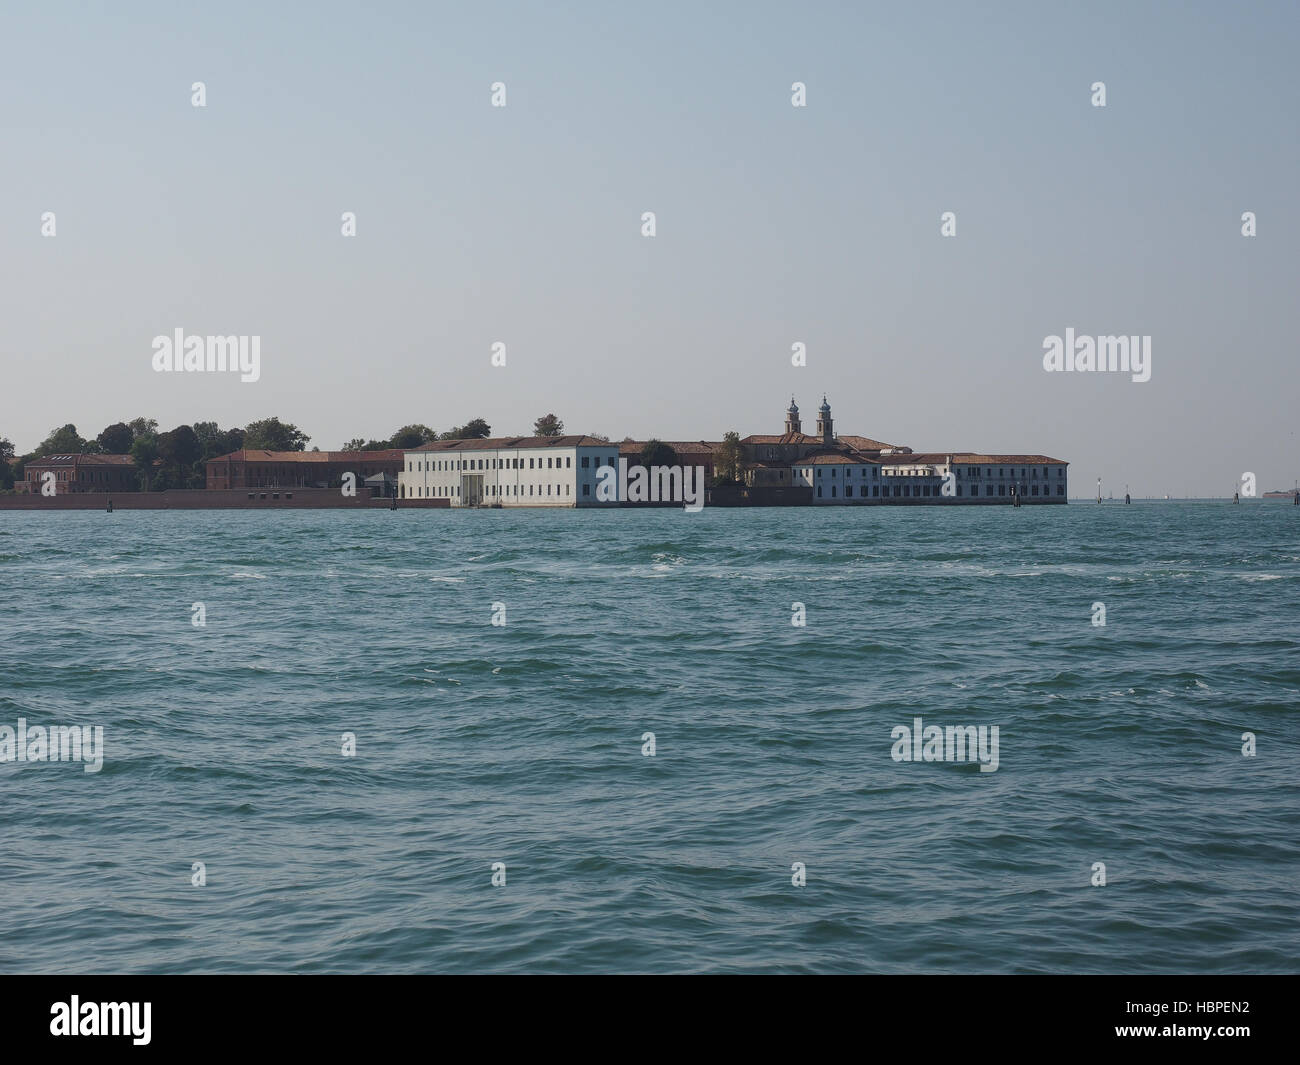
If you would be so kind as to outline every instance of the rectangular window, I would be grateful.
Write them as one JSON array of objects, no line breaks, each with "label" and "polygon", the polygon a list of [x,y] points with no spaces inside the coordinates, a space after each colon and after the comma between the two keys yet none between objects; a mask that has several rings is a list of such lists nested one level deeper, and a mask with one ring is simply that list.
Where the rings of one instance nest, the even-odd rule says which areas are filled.
[{"label": "rectangular window", "polygon": [[583,456],[581,459],[581,468],[589,468],[589,457]]},{"label": "rectangular window", "polygon": [[566,455],[565,462],[565,468],[571,468],[572,464],[572,457]]},{"label": "rectangular window", "polygon": [[850,485],[846,485],[846,497],[853,497],[853,487],[850,483]]},{"label": "rectangular window", "polygon": [[582,484],[582,493],[585,497],[590,495],[590,484]]}]

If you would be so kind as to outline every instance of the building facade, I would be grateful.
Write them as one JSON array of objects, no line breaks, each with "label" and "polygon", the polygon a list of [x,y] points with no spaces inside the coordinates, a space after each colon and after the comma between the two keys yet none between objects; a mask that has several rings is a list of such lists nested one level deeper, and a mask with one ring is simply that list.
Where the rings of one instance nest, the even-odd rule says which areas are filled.
[{"label": "building facade", "polygon": [[60,454],[29,460],[24,466],[24,478],[14,483],[15,492],[22,494],[41,494],[45,473],[54,473],[55,495],[91,492],[129,492],[139,489],[139,481],[134,461],[130,455]]},{"label": "building facade", "polygon": [[818,414],[817,435],[802,434],[797,404],[792,400],[786,416],[786,433],[778,437],[750,436],[742,440],[747,462],[746,483],[756,487],[789,485],[810,491],[813,504],[841,505],[927,502],[945,504],[1019,504],[1067,503],[1067,462],[1039,454],[988,454],[971,452],[915,453],[911,448],[859,436],[835,436],[829,403],[825,398]]},{"label": "building facade", "polygon": [[868,459],[841,454],[817,454],[793,465],[794,484],[811,488],[813,503],[847,505],[876,502],[927,501],[937,503],[1015,503],[1017,495],[1022,504],[1067,503],[1067,463],[1043,455],[909,454]]},{"label": "building facade", "polygon": [[353,473],[359,493],[365,479],[381,473],[396,478],[403,465],[403,451],[396,449],[365,451],[306,452],[242,449],[206,462],[206,488],[213,490],[307,487],[330,488],[341,487],[345,473]]},{"label": "building facade", "polygon": [[406,452],[398,480],[401,499],[447,499],[452,507],[486,506],[495,507],[563,507],[618,506],[617,502],[600,502],[596,492],[598,472],[603,465],[617,468],[620,445],[585,436],[561,436],[553,437],[511,437],[436,441]]}]

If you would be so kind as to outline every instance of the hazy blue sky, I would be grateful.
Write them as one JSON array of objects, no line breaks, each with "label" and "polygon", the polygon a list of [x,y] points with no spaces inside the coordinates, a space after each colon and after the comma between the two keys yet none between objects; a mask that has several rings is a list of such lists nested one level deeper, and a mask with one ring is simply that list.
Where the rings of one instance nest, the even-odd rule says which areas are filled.
[{"label": "hazy blue sky", "polygon": [[[1296,438],[1300,157],[1300,4],[1036,2],[1009,4],[236,4],[7,5],[0,19],[0,360],[0,432],[24,451],[69,420],[85,435],[143,413],[167,428],[201,419],[236,425],[273,414],[297,423],[325,450],[417,420],[442,430],[481,415],[500,433],[527,432],[536,416],[554,410],[572,431],[680,439],[778,431],[792,391],[809,421],[825,390],[841,430],[934,450],[1036,451],[1071,461],[1072,492],[1088,494],[1099,475],[1118,493],[1226,494],[1246,469],[1268,490],[1300,477]],[[151,339],[180,326],[189,333],[261,335],[261,381],[153,372]],[[1042,339],[1065,331],[1152,335],[1153,378],[1044,372]],[[957,237],[939,236],[940,212],[957,212]],[[640,236],[641,212],[657,212],[658,236]],[[507,343],[507,368],[489,366],[492,342]],[[1240,214],[1256,211],[1259,236],[1242,237]],[[492,82],[506,82],[508,107],[490,107]],[[340,236],[341,212],[357,213],[358,236]],[[808,107],[791,107],[793,81],[807,83]],[[793,342],[808,344],[808,366],[789,365]],[[207,108],[191,107],[192,82],[206,82]],[[40,236],[43,211],[57,213],[57,237]],[[1092,82],[1106,82],[1107,107],[1090,106]]]}]

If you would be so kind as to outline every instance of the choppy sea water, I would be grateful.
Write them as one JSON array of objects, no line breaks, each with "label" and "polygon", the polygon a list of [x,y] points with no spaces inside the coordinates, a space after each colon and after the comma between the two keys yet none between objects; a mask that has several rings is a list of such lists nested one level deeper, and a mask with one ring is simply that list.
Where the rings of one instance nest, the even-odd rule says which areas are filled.
[{"label": "choppy sea water", "polygon": [[[98,774],[71,763],[0,763],[0,970],[38,972],[754,971],[759,972],[1293,972],[1300,968],[1300,607],[1300,508],[1259,502],[1036,507],[644,511],[0,513],[0,725],[101,724],[107,756]],[[893,760],[893,727],[926,724],[999,726],[999,767]],[[356,757],[342,757],[343,733],[356,733]],[[1257,755],[1242,756],[1243,732],[1256,733]],[[807,885],[793,886],[793,863],[805,863]]]}]

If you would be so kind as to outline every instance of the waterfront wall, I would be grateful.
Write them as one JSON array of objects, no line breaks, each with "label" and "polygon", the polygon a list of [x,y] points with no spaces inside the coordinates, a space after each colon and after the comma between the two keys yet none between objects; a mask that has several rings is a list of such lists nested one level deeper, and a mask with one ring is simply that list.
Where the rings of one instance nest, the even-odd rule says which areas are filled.
[{"label": "waterfront wall", "polygon": [[[111,498],[114,510],[280,509],[385,509],[391,507],[391,499],[365,496],[344,497],[338,489],[299,488],[297,489],[171,490],[161,492],[73,493],[51,497],[23,494],[0,496],[0,510],[106,510]],[[817,506],[808,487],[719,486],[708,490],[707,506],[732,507]],[[821,505],[860,506],[984,506],[1013,505],[1014,498],[893,497],[821,501]],[[398,500],[398,509],[448,509],[452,501],[445,498],[405,498]],[[681,508],[681,502],[636,503],[622,502],[611,505],[618,509]],[[1023,506],[1064,505],[1067,499],[1021,497]],[[555,509],[544,505],[532,509]],[[609,509],[609,504],[591,509]]]},{"label": "waterfront wall", "polygon": [[[275,509],[383,509],[391,506],[391,499],[373,498],[367,495],[345,496],[336,488],[298,488],[286,489],[260,488],[223,490],[169,490],[160,492],[90,493],[72,493],[50,497],[31,495],[0,496],[0,510],[106,510],[110,499],[115,510]],[[443,509],[449,501],[436,499],[398,500],[398,509]]]}]

